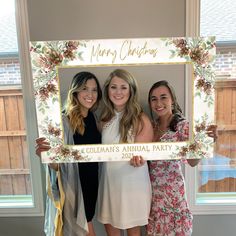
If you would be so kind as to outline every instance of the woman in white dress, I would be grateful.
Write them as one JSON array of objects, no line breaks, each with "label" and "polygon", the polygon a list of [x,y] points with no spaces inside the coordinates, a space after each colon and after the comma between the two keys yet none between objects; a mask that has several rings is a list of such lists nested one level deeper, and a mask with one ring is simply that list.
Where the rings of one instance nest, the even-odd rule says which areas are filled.
[{"label": "woman in white dress", "polygon": [[[108,236],[121,236],[121,229],[126,229],[128,236],[141,236],[141,226],[148,224],[151,200],[151,188],[147,164],[146,163],[140,168],[135,168],[126,161],[120,161],[118,162],[107,162],[103,164],[99,186],[98,201],[98,221],[104,224]],[[130,73],[121,69],[117,69],[110,74],[104,85],[103,96],[105,106],[101,116],[102,130],[102,143],[106,144],[143,142],[151,142],[153,138],[153,131],[151,123],[148,117],[143,112],[138,102],[137,85],[136,81]]]}]

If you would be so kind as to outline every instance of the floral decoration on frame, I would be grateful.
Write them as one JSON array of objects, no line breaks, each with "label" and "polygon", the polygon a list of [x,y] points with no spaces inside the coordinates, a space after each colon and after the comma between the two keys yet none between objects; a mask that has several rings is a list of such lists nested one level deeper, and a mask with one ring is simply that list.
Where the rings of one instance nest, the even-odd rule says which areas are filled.
[{"label": "floral decoration on frame", "polygon": [[[147,159],[169,159],[192,158],[202,158],[210,155],[213,149],[213,140],[207,137],[206,132],[207,126],[214,122],[214,84],[215,76],[214,71],[215,49],[215,37],[208,37],[186,38],[180,37],[178,38],[120,39],[112,40],[93,40],[43,41],[30,43],[30,50],[32,69],[35,100],[38,122],[39,136],[43,136],[48,139],[52,148],[43,155],[43,162],[107,161],[128,160],[135,154],[142,155]],[[193,139],[188,142],[172,143],[127,144],[105,145],[64,145],[63,140],[60,109],[60,103],[59,80],[57,71],[58,67],[75,66],[118,65],[116,66],[127,65],[164,64],[192,63],[193,69],[193,90],[194,104],[193,111],[194,115],[193,120]],[[203,108],[201,113],[197,112],[199,105]],[[163,148],[163,145],[171,145],[168,150]],[[115,149],[117,155],[112,155]]]}]

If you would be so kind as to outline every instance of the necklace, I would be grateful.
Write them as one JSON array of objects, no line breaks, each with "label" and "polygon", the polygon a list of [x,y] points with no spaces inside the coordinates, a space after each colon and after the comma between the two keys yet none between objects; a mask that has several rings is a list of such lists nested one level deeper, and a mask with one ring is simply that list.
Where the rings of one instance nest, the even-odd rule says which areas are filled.
[{"label": "necklace", "polygon": [[159,125],[157,128],[157,132],[161,134],[165,133],[167,130],[167,129],[162,130],[164,129],[160,129]]},{"label": "necklace", "polygon": [[166,124],[164,128],[165,129],[161,129],[160,126],[160,119],[158,123],[158,120],[156,124],[157,132],[160,134],[158,135],[162,135],[168,131],[170,122],[172,120],[173,114],[171,114],[167,119],[165,123],[162,125],[164,126],[164,124],[165,124]]},{"label": "necklace", "polygon": [[162,141],[161,140],[161,136],[162,138],[163,134],[164,136],[167,130],[160,129],[160,128],[157,124],[156,126],[156,132],[154,134],[154,140],[156,140],[156,142]]}]

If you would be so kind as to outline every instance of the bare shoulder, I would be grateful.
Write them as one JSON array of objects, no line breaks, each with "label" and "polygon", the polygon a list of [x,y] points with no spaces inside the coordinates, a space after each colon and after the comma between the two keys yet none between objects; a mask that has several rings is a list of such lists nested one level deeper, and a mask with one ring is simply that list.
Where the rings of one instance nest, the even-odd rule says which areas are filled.
[{"label": "bare shoulder", "polygon": [[144,113],[142,113],[141,118],[142,121],[140,125],[139,131],[136,137],[136,142],[152,142],[153,138],[153,129],[152,124],[148,116]]},{"label": "bare shoulder", "polygon": [[150,119],[146,113],[142,112],[141,117],[143,120],[147,120],[147,121],[151,122]]},{"label": "bare shoulder", "polygon": [[150,118],[147,116],[148,115],[143,112],[141,116],[142,121],[144,126],[148,127],[152,129],[152,124]]}]

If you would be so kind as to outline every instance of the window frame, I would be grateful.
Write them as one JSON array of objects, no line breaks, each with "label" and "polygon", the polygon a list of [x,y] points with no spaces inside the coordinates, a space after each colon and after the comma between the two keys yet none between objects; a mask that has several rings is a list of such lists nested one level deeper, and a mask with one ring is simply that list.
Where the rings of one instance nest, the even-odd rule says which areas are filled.
[{"label": "window frame", "polygon": [[42,165],[39,158],[35,157],[35,146],[34,141],[37,136],[37,124],[33,90],[31,68],[29,50],[29,28],[28,19],[27,4],[27,0],[15,0],[16,22],[17,34],[19,50],[19,54],[20,66],[22,82],[22,90],[23,94],[24,108],[26,124],[25,123],[26,128],[27,134],[28,153],[31,173],[32,199],[33,206],[21,205],[17,206],[12,204],[12,207],[0,207],[0,217],[31,216],[44,216],[44,206],[41,170]]},{"label": "window frame", "polygon": [[[187,196],[190,208],[194,215],[206,215],[229,214],[236,214],[236,203],[232,204],[215,203],[213,204],[206,203],[198,204],[196,203],[197,191],[197,185],[196,187],[197,179],[197,175],[198,169],[191,167],[187,165],[185,167],[185,179],[187,192]],[[189,37],[200,36],[200,0],[194,0],[190,1],[186,1],[186,36]],[[217,50],[236,50],[236,42],[232,41],[233,42],[217,42],[216,44]],[[185,74],[186,76],[186,83],[187,87],[190,86],[188,81],[190,81],[191,76],[191,72],[186,68]],[[189,113],[191,109],[191,104],[187,103],[186,99],[184,100],[186,101],[185,105],[187,112],[187,119]],[[185,94],[186,97],[189,94]],[[188,92],[188,89],[185,91]]]}]

